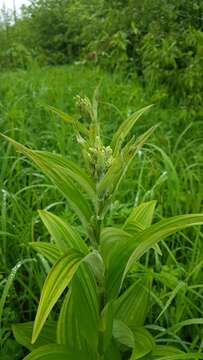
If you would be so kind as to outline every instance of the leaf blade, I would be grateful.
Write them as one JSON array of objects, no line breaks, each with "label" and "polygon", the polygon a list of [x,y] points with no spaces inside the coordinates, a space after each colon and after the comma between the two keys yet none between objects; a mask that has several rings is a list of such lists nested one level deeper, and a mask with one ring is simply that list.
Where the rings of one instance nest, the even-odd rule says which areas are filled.
[{"label": "leaf blade", "polygon": [[139,110],[134,113],[122,123],[118,129],[115,133],[112,139],[111,145],[115,152],[118,153],[122,144],[123,141],[130,131],[137,121],[138,121],[142,114],[152,107],[154,105],[149,105]]},{"label": "leaf blade", "polygon": [[82,254],[75,250],[70,250],[68,254],[61,257],[53,267],[49,273],[46,279],[42,290],[39,304],[36,316],[34,323],[32,339],[32,343],[35,342],[50,312],[60,296],[72,279],[80,264],[82,260]]},{"label": "leaf blade", "polygon": [[41,334],[39,339],[37,340],[35,344],[31,344],[32,331],[33,329],[34,322],[30,322],[13,324],[12,326],[12,330],[15,338],[17,342],[31,351],[39,347],[48,344],[57,342],[56,341],[56,322],[54,321],[47,321],[47,322]]},{"label": "leaf blade", "polygon": [[160,240],[165,238],[168,236],[173,234],[179,230],[186,228],[190,226],[199,225],[203,224],[203,214],[193,214],[191,215],[181,215],[177,216],[167,219],[162,220],[143,231],[138,237],[137,240],[139,244],[135,249],[131,255],[126,265],[123,275],[121,284],[122,283],[127,273],[130,269],[133,264],[147,251],[153,246],[157,244]]},{"label": "leaf blade", "polygon": [[64,252],[68,251],[69,248],[73,248],[82,252],[83,253],[87,254],[88,252],[88,248],[87,246],[82,239],[77,231],[70,225],[54,214],[45,210],[38,210],[41,219],[51,235],[60,251],[64,253]]}]

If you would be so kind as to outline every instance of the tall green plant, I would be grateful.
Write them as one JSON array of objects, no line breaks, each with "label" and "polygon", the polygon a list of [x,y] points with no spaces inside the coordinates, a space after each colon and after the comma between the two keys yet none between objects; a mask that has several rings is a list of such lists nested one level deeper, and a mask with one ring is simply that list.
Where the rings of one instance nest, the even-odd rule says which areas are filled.
[{"label": "tall green plant", "polygon": [[[72,125],[82,152],[86,169],[63,157],[49,152],[31,150],[11,139],[7,138],[18,150],[32,160],[51,180],[66,198],[82,225],[84,236],[79,233],[76,228],[50,212],[40,209],[39,214],[52,239],[50,243],[40,241],[31,243],[32,247],[49,261],[52,266],[43,287],[35,321],[27,323],[13,325],[13,331],[17,341],[31,351],[25,360],[92,359],[114,360],[125,359],[137,360],[174,359],[201,359],[201,354],[191,353],[187,354],[180,350],[167,345],[157,345],[153,337],[145,326],[149,297],[153,279],[150,271],[138,272],[138,264],[142,256],[152,248],[159,252],[158,242],[186,227],[203,224],[203,214],[184,215],[162,220],[152,225],[152,221],[156,203],[155,201],[146,202],[133,209],[125,223],[115,227],[106,227],[105,222],[114,197],[119,190],[119,186],[136,154],[152,133],[156,126],[151,128],[137,138],[133,137],[129,138],[129,133],[142,114],[148,110],[149,106],[136,112],[123,122],[113,136],[110,145],[105,146],[102,141],[98,116],[97,89],[92,100],[78,97],[78,104],[84,117],[88,120],[86,125],[56,109],[50,109]],[[57,321],[49,320],[49,316],[54,306],[63,294],[62,304]],[[134,276],[128,276],[133,272]]]}]

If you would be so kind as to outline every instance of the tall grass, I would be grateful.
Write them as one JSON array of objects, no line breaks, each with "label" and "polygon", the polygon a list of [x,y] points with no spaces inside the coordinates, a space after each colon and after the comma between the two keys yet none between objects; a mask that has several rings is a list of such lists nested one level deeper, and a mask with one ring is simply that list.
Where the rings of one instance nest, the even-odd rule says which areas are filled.
[{"label": "tall grass", "polygon": [[[121,74],[109,75],[98,69],[92,69],[81,66],[38,69],[34,68],[26,72],[22,71],[1,74],[0,83],[0,131],[31,147],[50,151],[54,150],[72,158],[79,158],[72,133],[69,127],[46,109],[47,104],[61,109],[68,113],[79,115],[75,106],[75,95],[91,94],[96,86],[101,80],[100,93],[101,121],[107,143],[112,132],[125,117],[138,108],[153,102],[155,103],[153,114],[143,119],[135,131],[141,133],[156,122],[160,123],[153,140],[153,145],[149,144],[141,151],[128,175],[128,179],[121,186],[118,200],[112,204],[110,216],[108,220],[109,224],[124,219],[134,204],[156,198],[159,204],[157,215],[159,219],[173,215],[202,212],[203,208],[202,155],[202,143],[203,126],[200,119],[190,119],[184,109],[176,109],[173,103],[165,103],[160,93],[152,97],[151,92],[138,86],[136,79],[127,80]],[[1,356],[20,360],[23,351],[15,345],[11,333],[11,323],[33,319],[42,285],[48,270],[48,265],[42,257],[37,257],[30,248],[29,242],[49,237],[43,233],[36,209],[48,207],[73,223],[74,218],[67,205],[44,176],[33,167],[23,156],[19,157],[8,143],[0,141],[0,182],[1,186],[0,203],[0,238],[0,294],[5,300],[2,307],[2,313],[0,334],[1,344]],[[170,246],[163,242],[164,254],[155,256],[153,265],[146,256],[145,262],[150,266],[155,265],[156,285],[153,289],[149,322],[158,324],[152,328],[160,343],[170,334],[163,331],[167,327],[172,329],[174,343],[181,343],[184,348],[201,351],[203,347],[202,338],[202,327],[196,319],[202,318],[203,280],[203,242],[201,228],[186,231],[173,237]],[[10,276],[15,265],[24,260],[23,266],[16,272],[11,286]],[[184,323],[173,331],[174,324],[180,323],[189,318],[193,320],[188,324]],[[24,261],[33,257],[37,259],[33,262]],[[8,291],[3,293],[6,283]]]}]

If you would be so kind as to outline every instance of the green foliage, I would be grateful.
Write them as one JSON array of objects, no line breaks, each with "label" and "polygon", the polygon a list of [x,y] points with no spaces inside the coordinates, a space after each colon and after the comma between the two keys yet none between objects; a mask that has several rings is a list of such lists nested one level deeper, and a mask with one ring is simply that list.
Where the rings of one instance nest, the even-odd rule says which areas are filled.
[{"label": "green foliage", "polygon": [[[11,334],[11,324],[33,320],[41,291],[46,275],[60,254],[52,240],[48,243],[48,233],[39,217],[37,210],[46,208],[47,212],[59,215],[64,222],[69,224],[84,238],[84,232],[68,204],[40,171],[33,171],[32,162],[24,161],[7,141],[1,141],[1,171],[0,182],[3,190],[0,195],[0,205],[1,209],[0,252],[1,259],[0,292],[1,297],[11,271],[18,261],[35,256],[35,260],[23,265],[22,270],[18,271],[8,290],[1,321],[0,358],[20,360],[26,354],[16,342]],[[43,105],[51,104],[73,114],[79,119],[78,109],[74,107],[74,94],[86,92],[90,94],[101,79],[100,96],[100,116],[105,144],[123,118],[128,117],[137,109],[159,100],[160,93],[153,94],[153,101],[149,92],[143,90],[137,81],[125,78],[117,73],[110,74],[99,69],[91,69],[81,65],[43,68],[35,67],[26,71],[1,73],[0,91],[1,95],[0,120],[1,131],[23,143],[27,142],[32,148],[39,148],[61,153],[69,160],[81,163],[82,159],[76,150],[77,144],[70,128],[51,112],[44,111]],[[153,136],[154,147],[150,144],[139,151],[128,171],[128,175],[120,185],[120,189],[110,207],[109,214],[106,218],[107,226],[119,226],[125,223],[135,205],[157,198],[158,202],[155,215],[157,221],[176,214],[202,212],[202,138],[202,123],[183,108],[176,108],[173,103],[166,101],[163,108],[156,105],[150,113],[143,116],[143,120],[138,122],[132,133],[138,136],[157,121],[161,123]],[[202,302],[202,233],[200,228],[186,230],[171,237],[171,242],[160,242],[162,254],[150,250],[151,256],[145,255],[142,261],[147,265],[140,270],[145,273],[148,266],[153,269],[154,278],[145,324],[157,324],[151,330],[159,343],[173,342],[185,351],[201,351],[202,329],[201,319],[203,315]],[[93,267],[95,275],[99,282],[103,269],[96,250],[88,260]],[[110,346],[108,352],[110,357],[119,356],[115,347]],[[59,313],[60,299],[52,314]],[[51,260],[46,261],[42,251],[46,251]],[[87,118],[82,118],[83,125],[87,122]]]},{"label": "green foliage", "polygon": [[161,37],[157,37],[156,34],[149,34],[145,35],[142,42],[142,46],[140,50],[143,72],[145,81],[150,83],[153,89],[154,89],[161,85],[167,91],[170,96],[178,95],[182,100],[182,102],[186,101],[188,105],[196,108],[200,106],[202,101],[202,84],[200,79],[202,72],[202,59],[203,37],[202,32],[190,26],[181,33],[182,34],[176,37],[174,33]]},{"label": "green foliage", "polygon": [[151,92],[159,91],[162,98],[171,97],[195,113],[202,113],[201,107],[202,101],[202,77],[203,27],[202,23],[203,5],[200,0],[182,0],[166,2],[159,0],[146,0],[136,2],[132,0],[121,1],[91,0],[87,4],[86,0],[62,0],[58,1],[50,0],[33,0],[29,6],[24,6],[20,17],[16,19],[13,13],[2,9],[0,24],[0,39],[1,43],[0,58],[0,65],[4,68],[28,68],[34,61],[42,65],[49,64],[64,64],[78,62],[99,65],[109,70],[121,70],[128,76],[137,75],[139,79]]},{"label": "green foliage", "polygon": [[[18,150],[34,162],[51,180],[68,201],[83,229],[82,235],[58,217],[46,211],[40,211],[40,215],[52,237],[50,246],[43,245],[40,250],[44,257],[53,265],[47,276],[43,287],[30,341],[28,339],[27,325],[14,325],[14,333],[18,341],[30,349],[38,338],[53,307],[67,288],[67,292],[60,307],[55,340],[50,344],[49,338],[46,345],[41,345],[24,359],[35,359],[80,358],[82,353],[83,359],[119,359],[124,356],[132,360],[139,359],[201,359],[202,355],[196,352],[187,353],[167,345],[170,340],[165,339],[165,345],[156,345],[155,339],[144,326],[149,308],[149,299],[154,273],[145,266],[142,274],[144,256],[153,246],[157,257],[160,249],[154,246],[166,237],[188,227],[203,224],[203,214],[181,215],[159,221],[151,225],[155,205],[155,201],[145,202],[134,208],[122,225],[106,226],[113,201],[119,192],[119,187],[135,155],[151,134],[154,127],[136,139],[133,135],[128,141],[129,133],[137,119],[146,109],[142,109],[128,118],[117,130],[110,145],[104,145],[100,134],[101,130],[97,112],[97,102],[98,90],[95,90],[92,102],[86,97],[77,99],[82,113],[87,118],[85,134],[79,130],[83,127],[79,120],[73,121],[73,128],[83,156],[86,170],[61,156],[42,151],[34,151],[6,137]],[[34,245],[37,251],[39,245]],[[42,340],[44,344],[45,334]]]}]

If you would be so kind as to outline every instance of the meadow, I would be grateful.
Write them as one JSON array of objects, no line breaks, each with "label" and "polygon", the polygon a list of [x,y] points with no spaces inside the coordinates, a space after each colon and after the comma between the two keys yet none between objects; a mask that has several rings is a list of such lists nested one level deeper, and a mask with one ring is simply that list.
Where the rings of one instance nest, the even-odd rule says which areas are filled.
[{"label": "meadow", "polygon": [[[90,97],[99,83],[99,113],[103,137],[106,144],[120,123],[135,111],[150,104],[154,104],[133,128],[132,132],[137,137],[151,126],[158,124],[156,130],[135,158],[126,178],[121,184],[115,200],[112,202],[107,220],[107,226],[125,221],[132,208],[145,201],[157,200],[154,222],[178,214],[203,213],[203,184],[202,180],[203,150],[203,126],[200,116],[177,104],[175,97],[171,100],[161,91],[154,91],[138,82],[136,76],[127,77],[124,73],[116,72],[112,74],[98,68],[78,64],[66,66],[40,67],[33,65],[27,70],[2,72],[0,76],[0,132],[33,149],[44,150],[60,154],[80,163],[82,163],[72,128],[55,114],[49,110],[47,106],[52,106],[80,119],[80,114],[75,104],[77,95]],[[40,170],[36,169],[32,162],[23,155],[18,153],[10,143],[1,137],[0,142],[0,181],[1,185],[0,204],[1,211],[0,216],[0,258],[0,358],[18,360],[28,352],[14,340],[11,328],[12,324],[33,320],[35,315],[40,294],[46,275],[50,268],[48,262],[31,248],[30,242],[47,241],[49,237],[36,210],[41,209],[51,210],[72,224],[76,223],[78,228],[82,233],[81,228],[63,196],[57,191],[55,187]],[[167,343],[187,352],[196,352],[202,360],[203,344],[203,284],[203,235],[201,226],[194,226],[160,242],[161,253],[152,250],[148,251],[142,261],[143,268],[153,273],[153,283],[150,295],[150,303],[146,321],[158,344]],[[59,305],[54,309],[57,314]],[[52,321],[56,317],[52,314]]]}]

